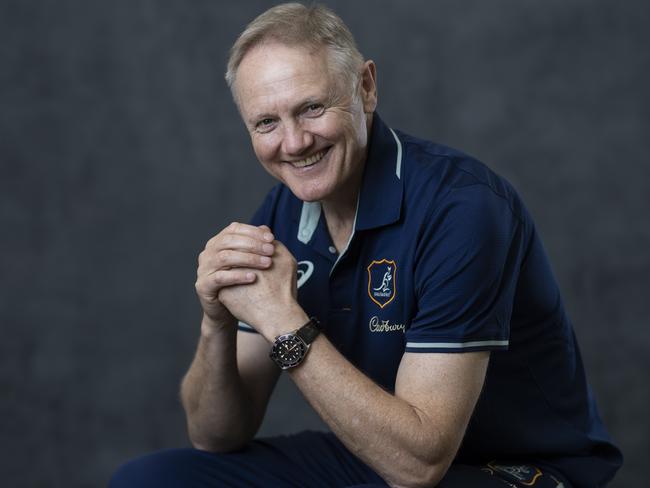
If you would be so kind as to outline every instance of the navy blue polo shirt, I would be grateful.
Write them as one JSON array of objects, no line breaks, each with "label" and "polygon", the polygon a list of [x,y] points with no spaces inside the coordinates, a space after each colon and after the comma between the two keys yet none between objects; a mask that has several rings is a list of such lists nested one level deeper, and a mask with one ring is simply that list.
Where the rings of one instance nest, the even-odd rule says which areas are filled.
[{"label": "navy blue polo shirt", "polygon": [[[336,253],[319,202],[301,202],[282,184],[273,188],[251,222],[255,225],[267,224],[298,261],[298,301],[308,315],[320,318],[328,338],[349,361],[384,388],[393,392],[397,370],[404,353],[456,353],[485,350],[492,351],[484,387],[457,457],[458,461],[471,463],[494,460],[524,461],[550,465],[564,473],[576,486],[597,486],[611,478],[621,464],[621,454],[611,442],[601,421],[586,379],[576,340],[556,283],[531,217],[511,185],[480,162],[456,150],[391,130],[375,113],[353,232],[344,252]],[[251,331],[244,323],[239,329]]]}]

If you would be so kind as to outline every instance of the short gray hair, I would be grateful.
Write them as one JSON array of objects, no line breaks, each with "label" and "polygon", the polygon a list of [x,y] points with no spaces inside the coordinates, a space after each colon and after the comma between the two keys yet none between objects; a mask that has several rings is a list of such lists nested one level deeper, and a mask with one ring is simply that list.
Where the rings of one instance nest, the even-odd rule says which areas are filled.
[{"label": "short gray hair", "polygon": [[236,101],[235,86],[237,69],[244,57],[253,47],[268,42],[276,42],[289,46],[301,46],[316,50],[323,47],[327,48],[332,62],[348,85],[355,88],[364,59],[357,47],[351,32],[339,16],[325,6],[315,4],[308,6],[298,3],[284,3],[268,9],[252,21],[240,35],[231,48],[225,78]]}]

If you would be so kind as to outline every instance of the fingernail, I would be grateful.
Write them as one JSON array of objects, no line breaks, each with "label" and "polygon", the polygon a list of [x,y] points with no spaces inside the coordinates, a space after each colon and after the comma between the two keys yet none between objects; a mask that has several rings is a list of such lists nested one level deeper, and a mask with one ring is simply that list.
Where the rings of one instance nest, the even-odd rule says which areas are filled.
[{"label": "fingernail", "polygon": [[274,249],[273,245],[269,244],[264,244],[262,247],[263,251],[267,253],[271,253],[275,250]]},{"label": "fingernail", "polygon": [[266,265],[270,264],[271,262],[271,258],[267,256],[263,256],[259,258],[261,259],[260,260],[261,264]]},{"label": "fingernail", "polygon": [[269,233],[265,233],[263,237],[266,241],[271,242],[275,239],[274,238],[273,234]]},{"label": "fingernail", "polygon": [[246,273],[246,279],[250,281],[252,281],[255,277],[254,273],[250,272],[248,273]]}]

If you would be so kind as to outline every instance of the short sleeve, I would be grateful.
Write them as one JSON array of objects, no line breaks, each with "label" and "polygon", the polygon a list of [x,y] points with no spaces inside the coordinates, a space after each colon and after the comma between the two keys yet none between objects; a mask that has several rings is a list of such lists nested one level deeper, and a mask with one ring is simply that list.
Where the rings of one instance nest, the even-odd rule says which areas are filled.
[{"label": "short sleeve", "polygon": [[509,340],[509,325],[521,260],[523,225],[511,208],[507,197],[497,194],[487,185],[476,184],[454,189],[429,212],[429,218],[420,233],[416,251],[414,273],[417,310],[406,333],[406,352],[455,352],[508,349]]}]

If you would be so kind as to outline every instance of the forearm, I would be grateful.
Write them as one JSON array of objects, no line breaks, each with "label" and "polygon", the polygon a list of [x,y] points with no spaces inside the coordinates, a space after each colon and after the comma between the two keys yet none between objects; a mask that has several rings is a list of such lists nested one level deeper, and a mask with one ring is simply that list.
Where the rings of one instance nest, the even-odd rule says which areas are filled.
[{"label": "forearm", "polygon": [[423,413],[403,400],[387,392],[370,380],[343,357],[325,337],[321,336],[314,342],[304,363],[290,372],[293,379],[307,399],[342,442],[355,454],[393,486],[433,486],[444,474],[455,451],[433,428],[436,419],[423,418]]},{"label": "forearm", "polygon": [[232,324],[213,324],[204,316],[201,327],[201,335],[195,358],[181,385],[181,398],[186,413],[189,436],[194,446],[201,449],[212,451],[227,451],[236,449],[242,446],[254,436],[260,421],[251,399],[240,376],[237,366],[236,345],[236,327]]}]

